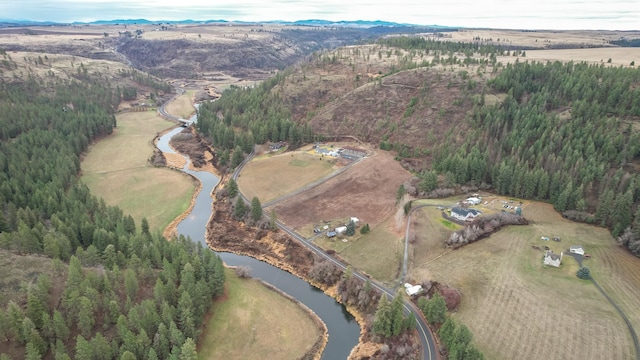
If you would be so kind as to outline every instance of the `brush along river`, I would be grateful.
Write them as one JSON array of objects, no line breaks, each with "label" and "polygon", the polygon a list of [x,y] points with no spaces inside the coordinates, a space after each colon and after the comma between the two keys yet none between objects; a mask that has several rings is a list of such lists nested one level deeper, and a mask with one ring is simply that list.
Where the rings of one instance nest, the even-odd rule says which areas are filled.
[{"label": "brush along river", "polygon": [[[271,265],[253,258],[229,253],[217,253],[228,266],[249,266],[252,270],[252,276],[268,283],[292,297],[312,310],[325,324],[328,330],[329,338],[321,359],[346,359],[358,342],[360,329],[352,315],[347,312],[346,308],[321,291],[295,276]],[[194,171],[189,168],[189,159],[185,157],[187,161],[182,171],[198,179],[202,186],[191,211],[177,226],[178,234],[190,237],[194,241],[200,242],[206,246],[205,235],[206,224],[211,215],[212,203],[211,193],[219,181],[218,177],[210,172],[202,171]],[[170,138],[184,130],[179,127],[168,132],[159,138],[156,146],[164,153],[176,153],[169,145]]]}]

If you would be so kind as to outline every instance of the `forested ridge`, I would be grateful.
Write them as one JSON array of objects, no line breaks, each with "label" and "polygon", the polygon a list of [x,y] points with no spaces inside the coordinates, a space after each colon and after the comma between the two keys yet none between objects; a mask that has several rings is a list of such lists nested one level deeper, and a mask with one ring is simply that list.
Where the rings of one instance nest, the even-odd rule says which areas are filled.
[{"label": "forested ridge", "polygon": [[21,83],[3,83],[0,98],[0,248],[15,255],[34,254],[53,259],[53,273],[32,273],[38,280],[20,285],[24,291],[19,299],[0,298],[0,358],[55,359],[196,359],[195,343],[204,317],[215,297],[223,292],[224,274],[221,260],[212,252],[183,238],[168,242],[159,233],[153,234],[145,220],[137,227],[132,217],[94,197],[77,179],[80,168],[80,156],[94,139],[111,133],[115,125],[114,107],[119,101],[115,90],[98,82],[71,81],[57,84],[54,94],[42,92],[37,80]]},{"label": "forested ridge", "polygon": [[271,89],[286,77],[286,72],[277,75],[254,88],[246,88],[234,87],[225,91],[223,96],[215,102],[203,103],[199,109],[197,129],[216,149],[220,165],[224,167],[228,166],[235,167],[243,160],[244,154],[253,151],[254,144],[261,144],[267,141],[287,141],[290,145],[295,147],[314,140],[313,134],[309,126],[296,124],[292,119],[290,111],[276,94],[271,93]]},{"label": "forested ridge", "polygon": [[635,255],[640,255],[640,213],[637,209],[640,196],[638,169],[640,158],[640,133],[634,128],[640,120],[640,70],[627,68],[613,68],[583,63],[547,63],[525,62],[509,65],[489,84],[495,91],[508,93],[504,102],[496,106],[477,107],[470,119],[476,130],[466,135],[463,144],[443,144],[434,154],[434,169],[448,176],[456,184],[489,183],[501,194],[524,198],[550,201],[559,211],[572,218],[609,227],[616,238],[629,227],[633,227],[635,236],[625,243]]},{"label": "forested ridge", "polygon": [[[399,69],[422,67],[427,71],[439,71],[436,66],[476,67],[479,74],[489,66],[496,75],[490,80],[472,78],[465,69],[461,72],[465,89],[483,81],[481,96],[467,92],[474,104],[462,124],[455,125],[458,132],[451,128],[438,137],[426,128],[428,149],[418,145],[412,150],[411,145],[398,140],[399,157],[425,156],[432,168],[420,172],[419,190],[428,193],[439,188],[446,190],[468,185],[491,188],[499,194],[550,202],[568,218],[608,227],[619,241],[640,257],[640,182],[638,178],[640,163],[640,70],[635,68],[614,67],[577,62],[532,62],[527,60],[524,51],[516,49],[508,50],[498,46],[448,42],[405,37],[391,37],[380,41],[388,55],[396,48],[410,52],[411,58],[423,54],[434,56],[432,60],[405,64],[407,56],[400,56],[398,65],[382,77],[390,76]],[[202,108],[203,121],[199,129],[228,159],[231,147],[242,148],[248,152],[253,142],[287,140],[296,143],[314,140],[307,118],[291,119],[290,108],[296,104],[296,94],[280,99],[281,94],[270,90],[278,83],[284,83],[292,74],[285,71],[254,89],[236,89],[216,102]],[[359,108],[361,121],[379,117],[369,96],[367,109]],[[429,108],[429,96],[407,100],[407,109]],[[497,55],[518,55],[516,63],[504,65],[497,61]],[[485,94],[498,94],[506,98],[495,104],[485,104]],[[420,120],[420,115],[402,116],[402,124]],[[394,139],[402,139],[402,127],[397,126],[393,135]],[[322,111],[313,107],[306,115]],[[238,155],[232,165],[239,163],[243,158]]]}]

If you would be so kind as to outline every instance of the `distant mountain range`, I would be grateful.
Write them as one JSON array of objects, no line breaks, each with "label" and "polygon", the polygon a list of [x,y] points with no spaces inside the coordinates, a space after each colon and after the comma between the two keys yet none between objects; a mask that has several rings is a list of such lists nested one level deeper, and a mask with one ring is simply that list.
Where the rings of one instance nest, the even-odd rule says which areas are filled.
[{"label": "distant mountain range", "polygon": [[194,20],[188,19],[176,21],[164,20],[152,21],[145,19],[129,19],[101,20],[90,22],[81,22],[63,23],[47,21],[42,22],[38,21],[6,19],[0,19],[0,27],[46,26],[61,25],[105,25],[128,24],[198,24],[221,23],[254,24],[276,24],[306,26],[330,26],[353,27],[365,28],[385,26],[386,27],[416,27],[414,26],[433,28],[447,28],[446,26],[432,25],[420,25],[377,20],[371,21],[367,20],[343,21],[334,21],[315,19],[293,21],[279,21],[281,20],[251,22],[247,21],[230,21],[221,19],[215,20]]}]

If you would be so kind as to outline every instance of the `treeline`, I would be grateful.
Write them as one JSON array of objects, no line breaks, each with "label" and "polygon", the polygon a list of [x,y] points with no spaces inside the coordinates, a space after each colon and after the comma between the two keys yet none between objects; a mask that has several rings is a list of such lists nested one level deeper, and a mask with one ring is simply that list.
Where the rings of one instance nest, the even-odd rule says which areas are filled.
[{"label": "treeline", "polygon": [[401,294],[397,294],[391,302],[386,295],[382,295],[374,288],[369,280],[363,281],[354,275],[350,267],[343,271],[327,260],[315,261],[309,273],[310,278],[316,283],[329,287],[335,286],[338,300],[346,306],[353,307],[365,316],[365,341],[371,340],[382,344],[379,351],[370,359],[375,360],[387,360],[412,358],[418,350],[420,345],[414,341],[415,337],[411,335],[411,331],[416,327],[416,320],[412,314],[406,315],[403,310],[403,298]]},{"label": "treeline", "polygon": [[[54,258],[55,282],[66,273],[63,289],[52,289],[53,278],[41,274],[36,286],[29,287],[23,302],[2,304],[0,314],[0,338],[26,359],[54,358],[99,359],[190,359],[195,358],[195,343],[204,315],[211,305],[213,297],[221,293],[224,280],[223,264],[215,254],[185,239],[168,242],[158,234],[152,235],[145,219],[138,230],[132,217],[94,197],[77,179],[80,168],[80,155],[95,138],[111,133],[115,124],[112,89],[107,86],[73,81],[57,85],[55,95],[41,93],[35,82],[3,85],[0,99],[0,247],[16,254],[37,254]],[[69,261],[68,271],[63,263]]]},{"label": "treeline", "polygon": [[625,47],[640,47],[640,38],[637,38],[633,39],[622,39],[610,41],[610,43],[618,46]]},{"label": "treeline", "polygon": [[210,141],[217,151],[223,166],[230,158],[232,153],[237,149],[245,153],[251,153],[254,145],[268,142],[286,141],[293,147],[313,141],[313,134],[309,126],[296,124],[291,119],[290,111],[278,96],[270,91],[281,81],[284,81],[286,74],[281,73],[253,88],[246,88],[234,87],[225,91],[217,101],[213,102],[203,103],[199,110],[198,116],[197,129],[202,136]]},{"label": "treeline", "polygon": [[498,55],[502,55],[505,50],[502,46],[498,46],[489,44],[482,44],[475,42],[463,42],[443,41],[431,39],[426,39],[422,37],[394,36],[396,37],[387,37],[378,41],[379,44],[387,46],[408,50],[422,50],[434,54],[449,54],[462,53],[469,57],[478,54],[482,56]]},{"label": "treeline", "polygon": [[[640,71],[636,69],[608,67],[583,63],[559,63],[518,62],[508,65],[490,84],[495,91],[508,93],[504,102],[496,106],[477,106],[469,120],[475,130],[466,134],[463,143],[455,143],[450,137],[434,151],[433,168],[455,184],[491,184],[500,194],[549,201],[561,212],[572,210],[578,218],[610,228],[616,238],[630,225],[640,235],[640,210],[636,210],[640,199],[640,180],[636,169],[640,156],[640,133],[631,125],[640,114]],[[640,257],[640,236],[635,236],[628,243],[629,248]],[[425,185],[433,185],[433,173],[426,172],[424,180]]]}]

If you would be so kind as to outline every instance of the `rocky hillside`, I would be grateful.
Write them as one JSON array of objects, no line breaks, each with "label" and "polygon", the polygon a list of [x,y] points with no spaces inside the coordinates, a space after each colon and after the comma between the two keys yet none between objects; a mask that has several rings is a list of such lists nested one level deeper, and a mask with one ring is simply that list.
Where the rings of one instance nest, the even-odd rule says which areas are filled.
[{"label": "rocky hillside", "polygon": [[[275,70],[281,70],[300,61],[313,52],[322,49],[330,49],[363,41],[374,40],[382,35],[397,32],[398,28],[382,27],[377,28],[323,27],[289,26],[255,24],[257,25],[228,25],[183,27],[151,32],[147,31],[132,37],[117,37],[112,44],[137,68],[163,77],[205,79],[218,71],[238,78],[263,79],[271,76]],[[408,32],[418,31],[412,28],[404,28]]]}]

